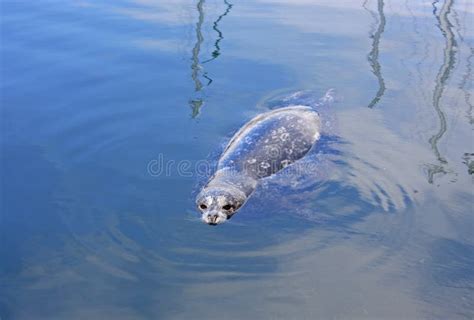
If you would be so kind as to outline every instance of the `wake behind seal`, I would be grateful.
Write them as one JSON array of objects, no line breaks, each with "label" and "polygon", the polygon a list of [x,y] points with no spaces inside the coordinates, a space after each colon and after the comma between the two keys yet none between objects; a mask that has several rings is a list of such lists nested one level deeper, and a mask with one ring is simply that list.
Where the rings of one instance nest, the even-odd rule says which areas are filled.
[{"label": "wake behind seal", "polygon": [[[218,161],[217,170],[200,192],[196,198],[196,205],[201,214],[202,221],[210,225],[216,225],[224,222],[232,217],[243,205],[256,188],[260,180],[272,175],[305,156],[313,146],[317,147],[321,132],[321,119],[314,106],[300,105],[291,105],[258,115],[245,124],[231,139],[224,150]],[[320,103],[327,103],[333,100],[331,89],[324,97],[320,99]]]}]

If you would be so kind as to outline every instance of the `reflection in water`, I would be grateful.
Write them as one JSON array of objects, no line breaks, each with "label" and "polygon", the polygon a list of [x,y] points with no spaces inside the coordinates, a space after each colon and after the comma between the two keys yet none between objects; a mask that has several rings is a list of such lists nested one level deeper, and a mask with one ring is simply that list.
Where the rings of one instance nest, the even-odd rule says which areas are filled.
[{"label": "reflection in water", "polygon": [[466,115],[470,124],[474,124],[473,112],[474,106],[472,102],[471,101],[471,93],[467,85],[471,83],[472,81],[472,59],[474,55],[474,48],[470,46],[470,53],[467,59],[466,68],[466,72],[463,76],[462,80],[459,87],[463,91],[464,95],[464,99],[467,106],[468,106],[468,111],[467,109]]},{"label": "reflection in water", "polygon": [[455,57],[456,43],[452,29],[451,31],[452,25],[448,18],[453,2],[452,0],[448,0],[444,2],[439,14],[438,16],[436,5],[437,1],[433,2],[433,13],[438,21],[437,25],[441,32],[445,40],[445,45],[443,58],[443,62],[437,74],[435,88],[433,94],[432,103],[439,119],[439,130],[429,140],[432,149],[439,163],[430,165],[428,169],[428,182],[433,183],[435,174],[445,174],[446,170],[443,166],[447,164],[447,161],[441,154],[438,147],[438,143],[445,133],[447,129],[446,116],[441,107],[440,102],[444,92],[446,83],[455,64]]},{"label": "reflection in water", "polygon": [[[474,106],[471,101],[472,74],[472,59],[474,55],[474,47],[468,45],[469,53],[466,59],[466,71],[462,77],[458,87],[463,93],[464,101],[467,107],[466,116],[470,125],[474,124],[473,114],[472,116]],[[469,175],[474,175],[474,153],[470,152],[465,152],[462,157],[462,163],[467,166],[467,171]],[[461,31],[465,31],[460,21],[457,11],[453,9],[453,16],[456,26],[456,30],[460,43],[461,44],[465,42],[463,32]]]},{"label": "reflection in water", "polygon": [[218,37],[215,42],[214,47],[215,45],[215,49],[212,53],[212,58],[209,59],[203,62],[203,64],[211,61],[217,58],[220,54],[220,42],[224,39],[222,31],[218,28],[218,25],[221,20],[229,13],[233,5],[227,1],[225,0],[224,0],[224,4],[225,3],[227,7],[224,13],[219,16],[217,20],[213,23],[213,29],[217,32],[218,36]]},{"label": "reflection in water", "polygon": [[474,173],[474,162],[473,157],[474,159],[474,153],[465,153],[462,159],[463,159],[463,163],[467,166],[468,173],[469,175],[473,175]]},{"label": "reflection in water", "polygon": [[[412,47],[412,51],[408,57],[405,59],[410,60],[418,55],[418,48],[420,41],[419,42],[420,35],[420,31],[418,25],[417,20],[409,4],[409,0],[406,0],[404,5],[407,11],[410,15],[412,19],[413,30],[415,34],[415,39],[412,38],[413,45]],[[409,81],[412,81],[413,77],[413,75],[412,68],[410,67],[405,63],[403,58],[402,57],[401,62],[404,68],[407,69],[407,74]]]},{"label": "reflection in water", "polygon": [[[197,92],[201,91],[203,86],[201,81],[199,78],[199,72],[201,68],[199,61],[199,56],[201,45],[204,39],[201,31],[204,20],[204,14],[203,7],[205,0],[199,0],[197,5],[198,17],[198,21],[196,24],[196,42],[194,47],[192,51],[192,63],[191,67],[192,71],[192,75],[191,76],[194,82],[195,86],[195,91]],[[192,109],[192,117],[195,118],[199,113],[199,111],[203,104],[202,98],[198,98],[190,101],[190,105]]]},{"label": "reflection in water", "polygon": [[[204,6],[205,0],[199,0],[199,1],[196,7],[198,12],[198,21],[196,24],[196,42],[192,52],[192,63],[191,67],[192,71],[192,76],[195,86],[195,91],[199,92],[203,89],[203,85],[200,79],[200,72],[202,69],[202,64],[209,62],[217,58],[220,54],[220,43],[224,37],[222,32],[219,28],[219,23],[230,11],[233,5],[225,0],[224,1],[227,7],[224,13],[219,16],[213,24],[213,29],[218,33],[218,37],[214,44],[215,49],[212,53],[212,58],[211,58],[200,63],[199,57],[201,46],[204,40],[202,33],[202,27],[204,20]],[[192,109],[192,117],[194,118],[200,114],[200,110],[204,103],[204,100],[200,97],[190,101],[190,105]],[[204,71],[201,76],[207,80],[207,87],[214,81]]]},{"label": "reflection in water", "polygon": [[430,45],[431,45],[430,41],[425,41],[423,34],[418,28],[417,18],[415,14],[410,10],[409,11],[412,16],[413,25],[414,27],[414,31],[420,40],[420,42],[423,44],[424,41],[423,52],[420,60],[415,64],[415,68],[417,72],[418,80],[417,87],[422,97],[424,102],[428,101],[427,93],[425,89],[425,84],[426,82],[424,74],[422,70],[422,67],[428,59],[430,50]]},{"label": "reflection in water", "polygon": [[379,20],[376,13],[372,10],[367,7],[368,1],[369,0],[365,0],[362,5],[365,10],[370,14],[373,20],[373,22],[370,27],[370,34],[372,35],[374,34],[376,30],[376,26],[379,24]]},{"label": "reflection in water", "polygon": [[199,99],[194,99],[190,101],[190,105],[192,109],[192,118],[195,118],[199,113],[204,101],[203,100],[202,98],[197,98]]},{"label": "reflection in water", "polygon": [[383,9],[384,8],[384,4],[383,0],[378,0],[377,5],[378,19],[374,13],[366,8],[366,2],[364,2],[364,7],[375,19],[376,23],[378,23],[377,29],[370,36],[373,40],[372,44],[372,48],[368,55],[368,60],[372,69],[372,73],[376,76],[378,83],[379,88],[375,96],[369,104],[368,107],[373,108],[380,100],[384,94],[386,89],[385,82],[382,73],[381,66],[379,62],[379,52],[380,40],[385,28],[386,21]]},{"label": "reflection in water", "polygon": [[[474,121],[472,113],[474,108],[474,106],[471,101],[471,95],[470,88],[467,88],[468,85],[472,84],[472,59],[474,55],[474,47],[468,46],[469,50],[469,54],[466,59],[466,71],[461,80],[459,87],[463,92],[465,104],[469,107],[466,113],[470,124],[474,124]],[[465,28],[461,23],[457,11],[453,9],[453,16],[456,26],[456,31],[461,44],[465,42],[463,33],[466,32]]]}]

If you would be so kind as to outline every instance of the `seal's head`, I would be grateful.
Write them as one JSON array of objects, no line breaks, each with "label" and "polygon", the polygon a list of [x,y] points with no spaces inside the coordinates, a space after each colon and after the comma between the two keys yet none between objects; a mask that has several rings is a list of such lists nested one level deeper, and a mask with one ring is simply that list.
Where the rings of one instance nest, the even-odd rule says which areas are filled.
[{"label": "seal's head", "polygon": [[197,208],[202,213],[202,221],[210,225],[215,225],[220,224],[231,218],[234,213],[243,205],[246,199],[246,194],[234,186],[216,186],[204,188],[199,194],[196,199]]}]

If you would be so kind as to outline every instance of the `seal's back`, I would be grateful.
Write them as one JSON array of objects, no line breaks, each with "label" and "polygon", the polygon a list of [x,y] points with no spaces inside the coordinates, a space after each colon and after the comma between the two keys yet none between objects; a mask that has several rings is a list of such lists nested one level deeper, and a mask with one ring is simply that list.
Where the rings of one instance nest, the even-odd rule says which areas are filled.
[{"label": "seal's back", "polygon": [[319,115],[313,108],[305,106],[291,106],[271,111],[257,116],[240,129],[232,138],[225,149],[218,163],[218,169],[229,169],[248,174],[257,178],[262,178],[271,175],[304,156],[319,138],[321,125]]}]

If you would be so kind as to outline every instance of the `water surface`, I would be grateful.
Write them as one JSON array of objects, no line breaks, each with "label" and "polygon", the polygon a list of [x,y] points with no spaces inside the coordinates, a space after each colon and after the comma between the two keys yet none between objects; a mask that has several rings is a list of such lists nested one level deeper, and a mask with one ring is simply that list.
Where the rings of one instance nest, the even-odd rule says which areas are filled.
[{"label": "water surface", "polygon": [[[16,1],[4,0],[1,4],[1,108],[0,319],[344,319],[353,318],[472,319],[474,315],[474,247],[473,182],[474,164],[472,74],[474,59],[473,6],[471,1],[315,1],[295,0],[222,1],[146,0]],[[215,161],[218,153],[234,131],[253,116],[268,109],[285,94],[305,89],[320,96],[329,88],[336,88],[339,98],[326,114],[332,129],[319,150],[303,161],[319,164],[317,169],[293,175],[279,175],[265,181],[246,205],[229,223],[213,228],[199,222],[193,198],[203,180],[192,169],[203,160]],[[160,174],[149,167],[160,159],[170,167]],[[178,168],[178,163],[189,163],[190,168]]]}]

